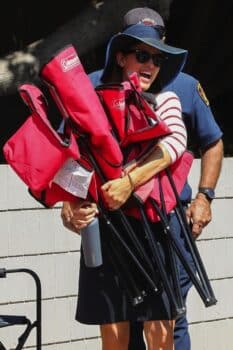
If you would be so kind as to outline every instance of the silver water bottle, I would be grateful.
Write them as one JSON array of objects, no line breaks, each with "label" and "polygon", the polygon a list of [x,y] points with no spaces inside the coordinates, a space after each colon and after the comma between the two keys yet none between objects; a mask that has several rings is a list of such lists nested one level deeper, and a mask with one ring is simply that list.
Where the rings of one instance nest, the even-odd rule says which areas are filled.
[{"label": "silver water bottle", "polygon": [[94,220],[87,226],[83,229],[81,231],[81,241],[84,257],[84,261],[86,266],[89,267],[96,267],[102,265],[102,257],[101,244],[99,226],[99,222],[98,218],[94,218]]}]

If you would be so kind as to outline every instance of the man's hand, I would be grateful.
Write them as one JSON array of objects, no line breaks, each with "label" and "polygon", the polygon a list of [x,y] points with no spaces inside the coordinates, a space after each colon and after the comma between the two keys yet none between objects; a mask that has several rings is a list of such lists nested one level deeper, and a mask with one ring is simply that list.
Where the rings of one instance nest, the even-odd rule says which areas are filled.
[{"label": "man's hand", "polygon": [[192,223],[192,233],[194,237],[195,238],[196,238],[201,234],[204,227],[210,222],[212,218],[210,202],[208,200],[203,194],[199,193],[198,193],[196,197],[191,203],[189,207],[187,208],[186,213],[188,221],[188,222]]},{"label": "man's hand", "polygon": [[63,205],[61,212],[61,216],[63,223],[64,226],[70,230],[76,233],[80,234],[80,230],[88,225],[94,218],[98,212],[98,210],[96,204],[88,201],[79,201],[77,202],[64,202]]},{"label": "man's hand", "polygon": [[70,222],[73,215],[73,213],[71,207],[71,203],[69,202],[63,202],[62,210],[61,211],[61,215],[62,221],[64,226],[70,230],[76,233],[78,233],[71,223],[72,222]]},{"label": "man's hand", "polygon": [[[220,139],[202,151],[201,160],[201,174],[198,188],[199,187],[207,187],[215,189],[220,174],[223,157],[223,143],[221,139]],[[189,221],[192,225],[192,232],[194,237],[197,238],[201,234],[202,230],[212,219],[210,203],[204,194],[198,193],[195,198],[192,202],[186,213]]]}]

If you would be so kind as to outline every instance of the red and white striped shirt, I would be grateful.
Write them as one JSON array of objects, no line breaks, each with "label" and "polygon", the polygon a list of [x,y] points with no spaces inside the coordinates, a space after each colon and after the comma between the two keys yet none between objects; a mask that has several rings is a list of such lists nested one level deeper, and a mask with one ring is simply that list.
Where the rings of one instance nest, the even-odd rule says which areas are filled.
[{"label": "red and white striped shirt", "polygon": [[173,163],[183,154],[186,148],[187,144],[187,133],[186,128],[184,122],[182,118],[182,110],[180,101],[177,95],[173,92],[168,91],[168,92],[159,93],[159,94],[155,96],[156,104],[156,108],[155,112],[159,119],[164,121],[172,132],[171,134],[162,138],[159,142],[161,144],[164,146],[170,155]]}]

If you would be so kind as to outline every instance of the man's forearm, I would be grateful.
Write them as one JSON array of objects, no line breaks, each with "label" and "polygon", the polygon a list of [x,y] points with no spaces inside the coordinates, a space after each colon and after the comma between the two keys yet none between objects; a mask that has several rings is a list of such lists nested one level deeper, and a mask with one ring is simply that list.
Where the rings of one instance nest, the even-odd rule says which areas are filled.
[{"label": "man's forearm", "polygon": [[223,143],[221,139],[219,141],[204,151],[202,152],[201,161],[201,174],[200,176],[199,187],[209,187],[214,189],[215,188],[220,175],[223,157]]}]

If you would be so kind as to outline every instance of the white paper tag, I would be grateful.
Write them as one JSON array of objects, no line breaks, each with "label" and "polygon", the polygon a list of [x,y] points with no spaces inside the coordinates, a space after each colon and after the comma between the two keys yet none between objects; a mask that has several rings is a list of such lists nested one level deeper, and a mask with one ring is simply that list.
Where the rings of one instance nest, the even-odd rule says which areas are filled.
[{"label": "white paper tag", "polygon": [[84,168],[74,160],[70,158],[64,164],[62,168],[58,171],[53,180],[57,184],[65,190],[73,195],[84,199],[86,198],[93,173],[89,171]]}]

